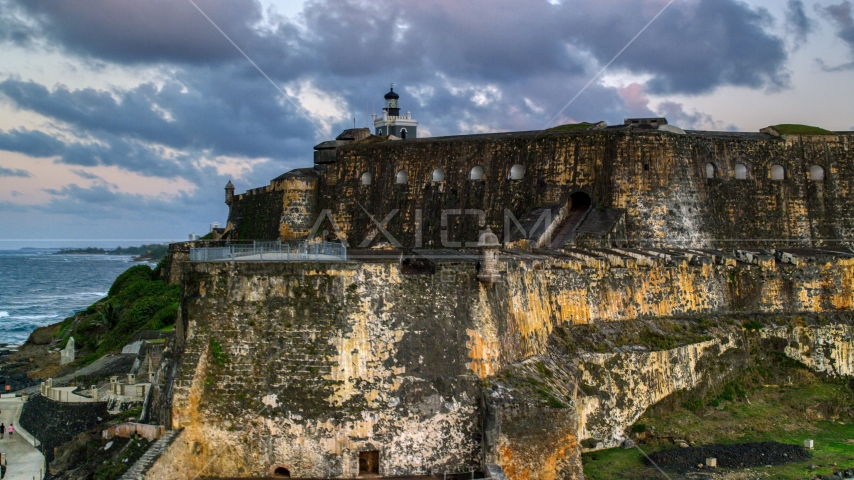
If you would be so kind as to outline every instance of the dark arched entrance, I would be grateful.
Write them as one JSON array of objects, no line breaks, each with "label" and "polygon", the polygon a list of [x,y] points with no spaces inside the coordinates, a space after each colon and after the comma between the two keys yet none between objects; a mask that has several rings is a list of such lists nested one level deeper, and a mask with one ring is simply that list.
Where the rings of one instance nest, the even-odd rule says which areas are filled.
[{"label": "dark arched entrance", "polygon": [[571,210],[586,210],[592,205],[592,201],[589,195],[583,192],[575,192],[570,196],[571,204]]},{"label": "dark arched entrance", "polygon": [[274,474],[274,478],[291,478],[291,475],[288,469],[284,467],[279,467],[275,469]]},{"label": "dark arched entrance", "polygon": [[359,461],[359,476],[377,477],[379,473],[379,451],[364,451],[359,453],[358,463]]}]

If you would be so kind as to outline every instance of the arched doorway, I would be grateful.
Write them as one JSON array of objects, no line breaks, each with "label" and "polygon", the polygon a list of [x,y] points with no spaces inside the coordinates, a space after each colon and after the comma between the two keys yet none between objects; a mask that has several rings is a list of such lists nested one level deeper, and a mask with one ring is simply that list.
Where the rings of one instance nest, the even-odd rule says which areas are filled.
[{"label": "arched doorway", "polygon": [[279,467],[275,469],[274,474],[274,478],[291,478],[291,476],[290,472],[287,468],[283,467]]},{"label": "arched doorway", "polygon": [[571,204],[570,210],[574,211],[577,210],[586,210],[592,205],[592,201],[589,195],[583,192],[575,192],[570,196]]}]

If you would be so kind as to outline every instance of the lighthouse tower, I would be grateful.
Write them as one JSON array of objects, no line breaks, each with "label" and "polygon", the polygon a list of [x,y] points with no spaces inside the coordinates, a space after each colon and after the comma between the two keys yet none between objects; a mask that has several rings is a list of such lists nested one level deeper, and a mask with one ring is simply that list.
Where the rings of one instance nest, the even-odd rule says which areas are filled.
[{"label": "lighthouse tower", "polygon": [[399,105],[399,95],[393,89],[393,84],[391,84],[391,90],[384,96],[385,106],[381,117],[374,115],[373,120],[376,136],[394,136],[404,140],[409,139],[417,138],[417,121],[412,119],[411,112],[407,112],[405,116],[401,116]]}]

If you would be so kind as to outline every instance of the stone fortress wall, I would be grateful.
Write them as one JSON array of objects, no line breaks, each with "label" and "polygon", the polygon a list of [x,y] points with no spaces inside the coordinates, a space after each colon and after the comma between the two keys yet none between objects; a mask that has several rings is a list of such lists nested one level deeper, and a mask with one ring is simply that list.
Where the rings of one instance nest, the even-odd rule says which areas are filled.
[{"label": "stone fortress wall", "polygon": [[[322,212],[328,212],[352,247],[376,230],[367,210],[379,221],[398,209],[386,227],[402,245],[388,260],[355,256],[349,262],[189,263],[185,245],[174,245],[164,271],[184,288],[173,350],[158,375],[161,421],[183,432],[147,478],[257,477],[286,472],[295,477],[348,478],[375,464],[379,475],[408,475],[466,471],[499,464],[511,480],[583,478],[580,456],[583,440],[598,449],[619,444],[629,426],[649,406],[676,391],[697,386],[708,376],[704,366],[744,345],[738,328],[669,350],[640,349],[575,355],[556,347],[555,331],[569,325],[630,325],[638,319],[768,315],[846,314],[854,302],[854,255],[844,247],[853,223],[851,188],[854,184],[853,135],[775,137],[767,134],[642,131],[588,131],[577,133],[536,132],[396,141],[365,140],[323,148],[316,168],[291,171],[264,187],[231,197],[227,239],[288,240],[307,236]],[[441,250],[443,238],[474,242],[486,225],[500,233],[507,209],[524,224],[539,209],[552,209],[556,231],[579,192],[591,197],[588,210],[615,224],[617,211],[626,236],[620,245],[560,245],[560,249],[501,249],[494,283],[482,281],[483,258],[477,250]],[[844,325],[762,332],[787,342],[786,354],[819,371],[847,375],[854,371],[853,328]],[[485,224],[453,216],[443,225],[442,210],[485,211]],[[482,168],[482,178],[471,180],[473,168]]]},{"label": "stone fortress wall", "polygon": [[[359,455],[378,451],[380,475],[424,474],[477,469],[485,462],[497,463],[511,472],[508,478],[580,478],[580,442],[591,437],[601,441],[601,447],[614,445],[642,410],[672,392],[695,385],[704,377],[696,362],[706,355],[719,355],[733,346],[728,339],[709,340],[668,352],[629,353],[626,358],[603,355],[587,360],[580,368],[550,363],[563,381],[550,381],[562,406],[544,404],[525,395],[493,398],[482,387],[499,373],[523,368],[527,361],[549,361],[551,333],[561,325],[627,321],[647,317],[687,317],[760,313],[788,314],[850,310],[854,298],[854,256],[815,251],[812,256],[742,257],[685,254],[624,250],[641,258],[615,256],[616,250],[582,249],[584,257],[503,253],[500,281],[491,287],[477,280],[477,260],[424,259],[432,266],[421,272],[404,272],[398,262],[296,263],[184,263],[181,327],[183,342],[172,395],[171,428],[185,430],[174,448],[187,449],[173,469],[158,467],[178,479],[204,473],[225,476],[264,476],[286,467],[293,477],[348,478],[359,474]],[[623,391],[608,387],[593,395],[578,391],[575,384],[596,385],[607,380],[595,373],[605,366],[622,369]],[[543,437],[530,432],[535,418],[554,418]]]},{"label": "stone fortress wall", "polygon": [[[790,239],[845,239],[854,226],[851,191],[854,184],[854,134],[782,137],[761,133],[688,132],[684,136],[663,131],[631,131],[531,132],[344,144],[326,155],[316,174],[316,189],[309,188],[310,182],[276,179],[270,185],[237,196],[230,218],[241,223],[240,236],[245,239],[289,239],[305,234],[323,209],[330,211],[349,242],[357,245],[375,226],[365,210],[379,220],[398,209],[386,228],[406,247],[440,248],[442,235],[442,211],[476,209],[486,212],[486,224],[498,232],[503,228],[506,209],[520,220],[541,206],[566,205],[573,191],[589,193],[594,207],[624,210],[629,240],[646,244],[724,247],[735,241],[763,240],[752,245],[781,245]],[[482,225],[470,218],[450,216],[447,222],[448,239],[476,241]],[[267,221],[262,228],[253,223],[258,214],[245,212],[260,200],[276,211],[267,218],[280,217],[278,238]],[[511,180],[511,169],[518,165],[524,173],[521,179]],[[471,180],[472,168],[483,168],[481,180]],[[289,199],[271,198],[278,191],[288,192]],[[810,178],[817,166],[824,177],[820,180]],[[397,183],[399,172],[406,172],[407,183]],[[363,185],[363,174],[370,173],[371,185]],[[435,169],[441,169],[441,181],[434,181]],[[418,224],[422,230],[420,246],[416,241]],[[782,171],[782,181],[772,177],[772,172]],[[744,179],[735,171],[743,166]],[[292,174],[308,175],[305,168]],[[328,222],[321,227],[333,231]]]}]

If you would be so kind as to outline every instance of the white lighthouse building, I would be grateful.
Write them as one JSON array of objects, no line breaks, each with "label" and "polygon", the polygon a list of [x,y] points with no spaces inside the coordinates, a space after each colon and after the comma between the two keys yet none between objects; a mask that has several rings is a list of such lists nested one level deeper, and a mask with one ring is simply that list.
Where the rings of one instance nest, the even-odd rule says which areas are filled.
[{"label": "white lighthouse building", "polygon": [[376,115],[373,116],[373,123],[376,136],[394,136],[403,139],[408,139],[417,138],[417,128],[418,122],[412,118],[411,112],[407,112],[405,116],[400,116],[400,109],[398,103],[399,99],[399,95],[393,91],[393,83],[390,91],[384,96],[385,102],[385,106],[381,117]]}]

